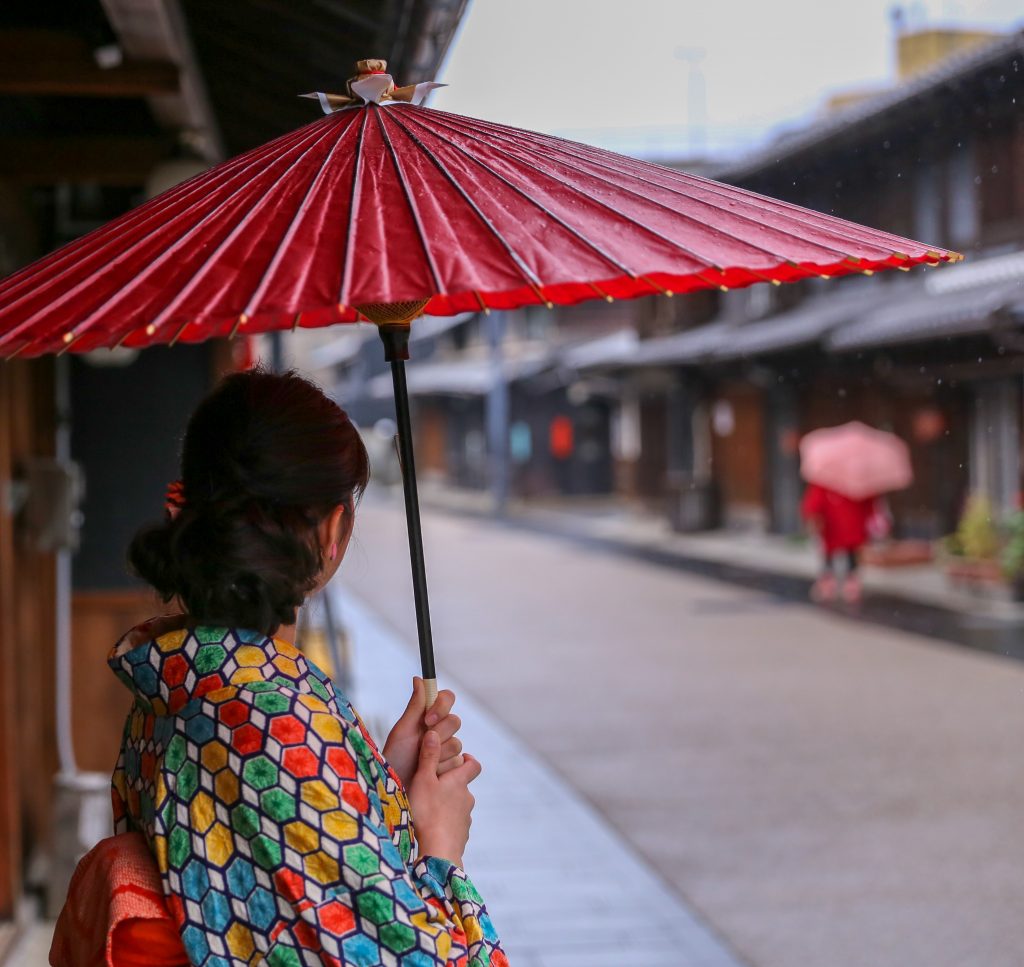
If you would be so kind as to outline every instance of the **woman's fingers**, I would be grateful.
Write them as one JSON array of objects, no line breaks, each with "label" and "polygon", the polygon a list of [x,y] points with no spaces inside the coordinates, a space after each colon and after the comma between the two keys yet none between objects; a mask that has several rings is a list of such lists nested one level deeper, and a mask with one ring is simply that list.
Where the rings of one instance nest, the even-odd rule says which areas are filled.
[{"label": "woman's fingers", "polygon": [[436,771],[438,776],[442,775],[462,765],[464,761],[462,754],[462,742],[457,738],[452,738],[445,742],[441,748],[441,760]]},{"label": "woman's fingers", "polygon": [[444,743],[454,737],[461,727],[462,723],[458,715],[447,715],[435,724],[430,726],[432,730],[437,732],[443,744]]},{"label": "woman's fingers", "polygon": [[450,771],[451,781],[455,781],[467,785],[476,779],[482,773],[482,767],[479,761],[469,754],[463,754],[463,763]]},{"label": "woman's fingers", "polygon": [[450,690],[446,689],[439,692],[433,704],[427,711],[424,722],[427,727],[431,728],[445,718],[449,713],[455,701],[455,694]]},{"label": "woman's fingers", "polygon": [[[424,717],[424,724],[431,731],[437,734],[440,744],[440,760],[435,771],[438,777],[465,767],[467,758],[462,755],[462,742],[455,736],[463,724],[458,715],[450,714],[455,701],[455,693],[447,689],[438,693],[437,698]],[[479,763],[461,781],[467,783],[475,779],[479,772]]]},{"label": "woman's fingers", "polygon": [[437,768],[437,776],[439,777],[463,765],[464,761],[464,756],[460,754],[442,761]]},{"label": "woman's fingers", "polygon": [[459,738],[453,737],[442,743],[441,750],[441,762],[460,755],[464,746]]}]

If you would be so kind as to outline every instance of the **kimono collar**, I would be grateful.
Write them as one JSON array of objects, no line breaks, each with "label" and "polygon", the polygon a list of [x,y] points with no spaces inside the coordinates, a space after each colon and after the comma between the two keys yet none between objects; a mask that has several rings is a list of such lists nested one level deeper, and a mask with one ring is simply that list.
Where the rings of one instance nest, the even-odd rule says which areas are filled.
[{"label": "kimono collar", "polygon": [[203,625],[189,627],[185,615],[173,615],[153,619],[129,631],[109,655],[108,664],[141,704],[159,714],[176,713],[193,701],[231,687],[247,687],[253,690],[284,688],[294,691],[314,694],[336,710],[337,703],[333,687],[325,673],[311,663],[290,643],[251,630]]}]

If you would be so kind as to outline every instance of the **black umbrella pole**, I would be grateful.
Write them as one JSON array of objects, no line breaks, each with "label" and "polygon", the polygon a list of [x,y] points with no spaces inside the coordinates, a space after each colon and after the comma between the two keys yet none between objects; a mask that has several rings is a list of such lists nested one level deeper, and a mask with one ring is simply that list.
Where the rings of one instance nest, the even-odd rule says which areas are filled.
[{"label": "black umbrella pole", "polygon": [[436,675],[432,639],[414,456],[408,392],[406,382],[405,361],[408,357],[409,325],[381,325],[379,329],[385,348],[385,358],[391,365],[394,388],[399,453],[403,484],[421,665],[426,688],[426,707],[432,705],[437,693]]}]

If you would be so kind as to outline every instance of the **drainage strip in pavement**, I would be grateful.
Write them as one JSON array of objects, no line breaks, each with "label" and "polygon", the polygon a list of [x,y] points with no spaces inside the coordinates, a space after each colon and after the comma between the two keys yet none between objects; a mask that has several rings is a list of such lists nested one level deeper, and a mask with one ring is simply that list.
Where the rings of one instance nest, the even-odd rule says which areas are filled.
[{"label": "drainage strip in pavement", "polygon": [[[724,944],[568,784],[445,675],[441,669],[442,685],[453,685],[458,695],[456,710],[464,723],[460,734],[466,746],[484,765],[483,775],[472,786],[476,801],[472,836],[464,861],[485,900],[513,967],[742,967],[742,963]],[[334,612],[348,633],[352,645],[353,701],[380,741],[407,704],[412,678],[418,671],[414,649],[356,597],[334,584],[330,589]]]}]

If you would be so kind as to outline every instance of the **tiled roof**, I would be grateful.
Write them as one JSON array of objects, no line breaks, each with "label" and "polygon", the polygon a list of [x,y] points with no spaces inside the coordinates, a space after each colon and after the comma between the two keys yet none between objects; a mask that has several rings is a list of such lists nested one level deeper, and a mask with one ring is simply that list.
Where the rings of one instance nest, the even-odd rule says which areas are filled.
[{"label": "tiled roof", "polygon": [[926,282],[915,286],[912,293],[893,304],[882,307],[860,319],[836,330],[827,341],[827,348],[841,351],[967,336],[989,331],[1000,312],[1024,297],[1024,284],[1018,279],[994,284],[985,283],[953,292],[939,293],[929,292]]}]

